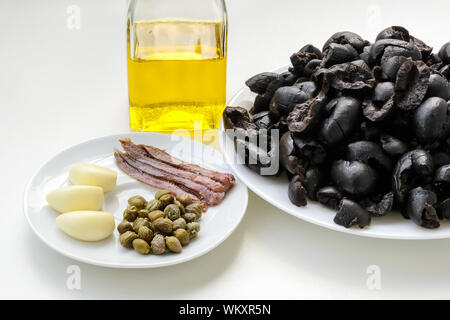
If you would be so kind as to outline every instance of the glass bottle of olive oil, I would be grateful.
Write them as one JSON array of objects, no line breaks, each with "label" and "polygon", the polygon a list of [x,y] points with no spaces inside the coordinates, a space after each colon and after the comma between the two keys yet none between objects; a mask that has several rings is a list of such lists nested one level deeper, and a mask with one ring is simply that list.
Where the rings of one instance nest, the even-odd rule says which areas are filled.
[{"label": "glass bottle of olive oil", "polygon": [[[139,131],[171,132],[178,129],[194,130],[194,122],[200,123],[204,130],[218,127],[222,113],[225,107],[226,94],[227,36],[227,20],[224,0],[131,0],[128,23],[128,74],[130,123],[131,129]],[[191,14],[203,9],[199,14]]]}]

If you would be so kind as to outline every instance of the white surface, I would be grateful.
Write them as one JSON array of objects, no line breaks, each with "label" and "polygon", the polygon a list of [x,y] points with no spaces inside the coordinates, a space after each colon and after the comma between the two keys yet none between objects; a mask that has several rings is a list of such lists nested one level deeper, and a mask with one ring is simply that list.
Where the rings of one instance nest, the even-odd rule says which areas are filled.
[{"label": "white surface", "polygon": [[206,168],[221,172],[230,172],[229,167],[224,162],[220,153],[209,147],[187,138],[175,137],[166,134],[146,133],[131,133],[110,136],[94,139],[72,147],[58,154],[44,165],[31,180],[25,191],[24,200],[24,211],[30,226],[39,238],[49,246],[61,254],[79,261],[100,266],[116,268],[153,268],[169,266],[189,261],[207,253],[217,247],[234,231],[241,221],[247,208],[248,198],[247,187],[237,179],[236,184],[227,194],[226,198],[218,205],[209,208],[200,221],[201,230],[199,236],[183,249],[182,254],[167,254],[160,256],[151,255],[144,257],[133,250],[128,250],[121,247],[119,243],[119,234],[116,229],[113,235],[102,241],[93,243],[83,242],[71,238],[59,230],[56,225],[55,219],[58,215],[56,211],[49,207],[45,199],[47,193],[65,186],[70,185],[68,172],[73,163],[93,163],[118,172],[117,187],[106,194],[102,210],[114,214],[116,226],[123,220],[123,212],[127,205],[127,201],[131,196],[140,195],[147,199],[152,199],[156,190],[129,177],[117,166],[113,153],[114,149],[122,150],[119,140],[129,138],[137,144],[146,144],[160,148],[181,159],[201,165]]},{"label": "white surface", "polygon": [[[359,236],[388,239],[417,240],[442,239],[446,239],[450,238],[450,221],[442,221],[440,228],[432,230],[420,227],[415,224],[410,220],[404,219],[399,211],[392,212],[384,217],[372,218],[371,225],[362,229],[357,227],[348,228],[335,224],[333,220],[337,211],[329,209],[317,202],[308,200],[308,205],[305,207],[298,207],[291,203],[288,196],[288,180],[286,174],[274,177],[262,176],[254,172],[244,165],[236,161],[237,157],[233,139],[228,136],[224,130],[222,120],[219,137],[221,148],[227,161],[237,176],[254,192],[262,198],[281,210],[301,219],[327,228],[333,230]],[[256,94],[253,93],[245,86],[234,95],[227,104],[231,106],[240,106],[249,109],[252,107]],[[287,71],[288,67],[282,67],[273,71],[280,73]]]},{"label": "white surface", "polygon": [[[180,299],[223,298],[450,298],[450,240],[399,241],[361,238],[328,230],[287,215],[250,192],[248,212],[237,230],[217,249],[202,257],[181,265],[155,270],[114,270],[91,266],[66,258],[50,249],[37,238],[29,227],[21,210],[21,202],[25,185],[35,171],[54,155],[67,147],[95,137],[129,131],[128,121],[125,52],[125,1],[121,0],[28,0],[1,0],[0,5],[0,38],[2,42],[0,53],[0,131],[2,148],[0,190],[1,197],[0,298],[117,298]],[[296,0],[228,0],[228,7],[230,16],[228,86],[229,98],[253,74],[287,64],[290,54],[309,42],[321,45],[334,31],[348,29],[372,40],[380,28],[393,24],[405,25],[414,34],[436,47],[449,40],[449,1],[332,1],[312,2]],[[78,4],[82,10],[81,30],[66,29],[67,6]],[[81,267],[81,290],[69,290],[66,286],[68,266],[75,264]],[[381,290],[369,290],[366,285],[367,269],[371,265],[378,265],[381,271]]]}]

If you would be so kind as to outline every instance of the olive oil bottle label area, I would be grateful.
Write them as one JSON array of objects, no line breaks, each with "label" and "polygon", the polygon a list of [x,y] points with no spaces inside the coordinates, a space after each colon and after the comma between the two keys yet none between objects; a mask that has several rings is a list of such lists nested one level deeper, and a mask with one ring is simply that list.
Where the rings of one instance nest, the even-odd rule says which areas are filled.
[{"label": "olive oil bottle label area", "polygon": [[225,108],[226,92],[226,34],[223,30],[223,23],[204,21],[177,21],[150,21],[136,22],[128,28],[128,73],[131,129],[138,131],[147,131],[170,132],[179,129],[194,130],[194,122],[201,121],[203,130],[218,128],[222,112]]}]

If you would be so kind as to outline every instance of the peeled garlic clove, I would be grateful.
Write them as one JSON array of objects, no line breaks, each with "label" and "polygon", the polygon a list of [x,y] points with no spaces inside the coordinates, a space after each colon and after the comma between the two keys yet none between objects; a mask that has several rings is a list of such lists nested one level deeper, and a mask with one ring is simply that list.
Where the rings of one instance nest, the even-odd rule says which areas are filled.
[{"label": "peeled garlic clove", "polygon": [[92,186],[67,186],[48,193],[46,198],[49,205],[55,210],[61,213],[83,210],[99,210],[102,208],[104,200],[104,193],[102,187]]},{"label": "peeled garlic clove", "polygon": [[70,180],[74,185],[78,185],[97,186],[102,188],[105,193],[112,190],[116,187],[117,175],[116,171],[97,165],[80,163],[74,165],[70,168],[69,175]]},{"label": "peeled garlic clove", "polygon": [[83,241],[100,241],[110,236],[113,232],[115,228],[115,221],[113,215],[110,213],[98,211],[73,211],[75,212],[70,212],[59,215],[56,219],[56,223],[59,229],[75,239]]}]

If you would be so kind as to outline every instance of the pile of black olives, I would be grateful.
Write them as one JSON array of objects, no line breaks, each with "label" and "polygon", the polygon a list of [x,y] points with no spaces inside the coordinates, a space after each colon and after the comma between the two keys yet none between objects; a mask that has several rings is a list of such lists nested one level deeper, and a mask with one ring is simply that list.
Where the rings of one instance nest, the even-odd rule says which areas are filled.
[{"label": "pile of black olives", "polygon": [[[258,172],[269,165],[273,154],[279,150],[280,171],[286,171],[290,180],[288,195],[294,205],[305,206],[309,198],[338,211],[334,220],[337,224],[347,227],[357,225],[362,228],[370,224],[371,218],[383,216],[394,210],[401,212],[404,217],[425,228],[438,228],[441,219],[450,218],[450,43],[444,45],[437,54],[422,41],[414,37],[403,27],[393,26],[380,32],[373,44],[350,32],[340,32],[333,35],[320,50],[312,45],[307,45],[291,56],[292,67],[283,74],[267,72],[256,75],[246,82],[251,91],[257,94],[251,111],[238,107],[228,107],[224,113],[224,127],[244,133],[235,138],[235,143],[244,147],[247,166]],[[279,141],[270,141],[272,130],[279,130]],[[262,149],[257,141],[268,141],[268,145]]]}]

